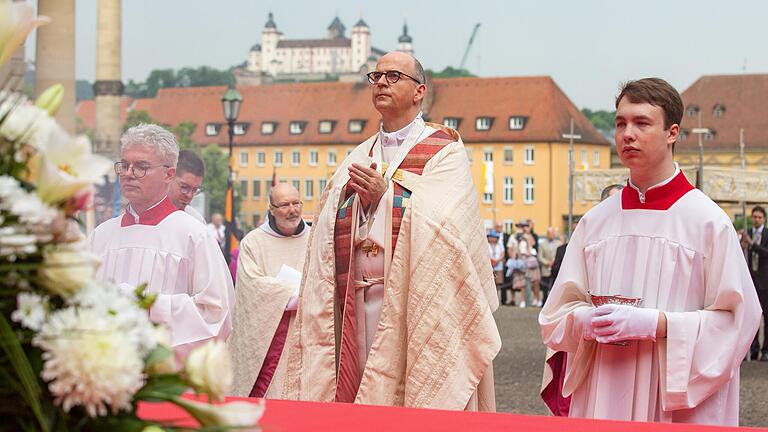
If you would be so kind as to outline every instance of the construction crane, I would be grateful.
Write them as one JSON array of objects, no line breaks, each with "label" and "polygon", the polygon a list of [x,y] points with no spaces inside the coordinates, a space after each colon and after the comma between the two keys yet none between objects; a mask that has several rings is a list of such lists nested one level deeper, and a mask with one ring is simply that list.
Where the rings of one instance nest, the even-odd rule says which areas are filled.
[{"label": "construction crane", "polygon": [[467,59],[473,43],[478,31],[481,24],[477,23],[475,25],[468,43],[464,53],[460,64],[459,69],[464,69]]}]

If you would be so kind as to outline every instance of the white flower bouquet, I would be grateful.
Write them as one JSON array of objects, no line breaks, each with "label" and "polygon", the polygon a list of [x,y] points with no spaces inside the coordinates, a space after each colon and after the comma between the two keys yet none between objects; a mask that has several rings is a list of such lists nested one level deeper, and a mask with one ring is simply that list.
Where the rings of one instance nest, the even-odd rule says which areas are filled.
[{"label": "white flower bouquet", "polygon": [[[180,398],[189,388],[216,401],[229,391],[232,378],[225,344],[214,340],[192,352],[185,366],[177,365],[166,330],[150,322],[148,312],[155,298],[142,286],[132,291],[93,279],[99,261],[87,251],[75,216],[89,203],[92,187],[111,168],[111,161],[91,153],[90,143],[86,137],[72,137],[60,127],[52,117],[61,102],[63,87],[57,84],[46,91],[33,103],[22,93],[11,91],[8,84],[0,82],[0,416],[5,429],[46,431],[91,430],[162,431],[162,425],[136,417],[138,402],[171,402],[185,409],[203,428],[252,427],[259,421],[264,406],[241,402],[215,405]],[[0,64],[7,60],[32,29],[49,21],[35,15],[31,5],[0,0]]]}]

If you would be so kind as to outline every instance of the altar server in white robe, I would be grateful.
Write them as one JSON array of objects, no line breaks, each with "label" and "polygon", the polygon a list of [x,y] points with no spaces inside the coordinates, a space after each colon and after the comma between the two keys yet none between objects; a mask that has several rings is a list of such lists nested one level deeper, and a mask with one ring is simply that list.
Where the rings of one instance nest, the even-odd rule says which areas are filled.
[{"label": "altar server in white robe", "polygon": [[227,266],[215,240],[207,231],[206,226],[175,206],[168,196],[169,183],[175,179],[175,169],[179,152],[175,136],[160,126],[142,124],[128,129],[121,138],[121,160],[114,165],[120,180],[121,192],[129,203],[122,214],[99,225],[89,237],[90,250],[103,261],[97,272],[97,279],[114,281],[127,289],[147,282],[147,292],[157,294],[157,298],[150,310],[150,318],[155,322],[164,324],[170,329],[172,345],[177,355],[183,357],[193,348],[213,338],[226,339],[231,331],[231,313],[234,302],[234,290]]},{"label": "altar server in white robe", "polygon": [[[760,310],[755,290],[730,219],[712,200],[690,184],[673,159],[674,144],[679,135],[683,106],[679,93],[666,82],[656,77],[626,83],[617,99],[615,139],[620,160],[631,172],[626,188],[593,208],[582,218],[570,242],[552,292],[539,317],[544,342],[551,349],[568,353],[562,394],[572,395],[569,416],[623,420],[737,425],[739,416],[739,368],[759,322]],[[620,295],[643,298],[640,307],[610,304],[594,308],[589,295]]]}]

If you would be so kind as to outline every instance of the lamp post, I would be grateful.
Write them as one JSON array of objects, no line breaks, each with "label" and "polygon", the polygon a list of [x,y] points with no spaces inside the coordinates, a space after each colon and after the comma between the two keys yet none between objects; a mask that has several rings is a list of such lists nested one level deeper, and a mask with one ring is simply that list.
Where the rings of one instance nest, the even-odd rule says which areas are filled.
[{"label": "lamp post", "polygon": [[699,109],[698,116],[698,128],[693,128],[691,132],[698,135],[699,159],[699,165],[697,179],[697,186],[702,192],[704,188],[703,177],[703,170],[704,172],[703,161],[704,152],[703,145],[703,134],[709,134],[711,130],[702,127],[702,114]]},{"label": "lamp post", "polygon": [[234,87],[230,86],[221,99],[225,119],[228,126],[228,166],[227,193],[227,200],[230,204],[225,207],[226,228],[225,249],[224,254],[227,261],[230,262],[231,254],[232,238],[235,226],[234,221],[235,214],[234,187],[234,172],[232,166],[234,128],[239,112],[242,101],[242,97]]},{"label": "lamp post", "polygon": [[562,134],[562,138],[569,139],[568,159],[569,163],[569,178],[568,201],[568,225],[567,227],[568,235],[569,240],[572,234],[573,216],[574,192],[574,139],[581,139],[581,134],[574,134],[574,119],[570,118],[570,132],[567,134]]}]

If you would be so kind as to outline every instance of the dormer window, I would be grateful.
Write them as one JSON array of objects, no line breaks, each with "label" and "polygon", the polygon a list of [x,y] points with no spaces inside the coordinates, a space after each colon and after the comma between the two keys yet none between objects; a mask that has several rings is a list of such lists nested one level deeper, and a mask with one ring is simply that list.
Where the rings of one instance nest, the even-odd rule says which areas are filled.
[{"label": "dormer window", "polygon": [[206,126],[205,131],[206,136],[216,136],[220,132],[221,126],[220,124],[210,123],[209,122]]},{"label": "dormer window", "polygon": [[336,122],[332,120],[320,120],[318,128],[318,132],[321,134],[328,134],[332,133],[333,130]]},{"label": "dormer window", "polygon": [[353,119],[355,120],[350,120],[348,126],[348,131],[351,133],[360,133],[363,131],[366,121],[361,119]]},{"label": "dormer window", "polygon": [[703,139],[706,141],[712,141],[714,140],[716,135],[716,131],[710,129],[709,131],[703,134]]},{"label": "dormer window", "polygon": [[289,125],[289,132],[294,135],[303,133],[304,129],[306,125],[306,122],[300,121],[292,121]]},{"label": "dormer window", "polygon": [[454,129],[458,129],[461,119],[456,117],[445,117],[443,120],[443,125],[450,128]]},{"label": "dormer window", "polygon": [[688,135],[689,134],[687,130],[683,129],[680,130],[679,139],[681,141],[685,141]]},{"label": "dormer window", "polygon": [[491,127],[493,122],[493,117],[477,117],[476,120],[476,130],[481,131],[485,131],[490,130]]},{"label": "dormer window", "polygon": [[689,105],[686,110],[686,114],[690,117],[694,117],[698,115],[699,111],[699,107],[696,105]]},{"label": "dormer window", "polygon": [[235,123],[233,127],[233,134],[236,135],[245,135],[247,131],[247,126],[249,126],[245,123]]},{"label": "dormer window", "polygon": [[524,129],[527,119],[527,117],[523,116],[510,116],[509,119],[509,130],[520,130]]},{"label": "dormer window", "polygon": [[724,105],[722,104],[716,104],[713,109],[713,116],[717,118],[718,118],[722,117],[725,113],[726,110]]},{"label": "dormer window", "polygon": [[276,122],[262,122],[261,125],[261,134],[264,135],[269,135],[274,134],[275,130],[276,130],[277,124]]}]

